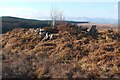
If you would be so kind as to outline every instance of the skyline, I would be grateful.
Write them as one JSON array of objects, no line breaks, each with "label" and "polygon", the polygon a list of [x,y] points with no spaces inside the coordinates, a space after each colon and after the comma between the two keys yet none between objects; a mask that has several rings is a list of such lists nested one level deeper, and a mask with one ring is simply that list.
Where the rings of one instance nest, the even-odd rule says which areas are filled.
[{"label": "skyline", "polygon": [[32,2],[118,2],[120,0],[113,0],[115,1],[111,0],[0,0],[0,2],[29,2],[27,1]]},{"label": "skyline", "polygon": [[107,18],[116,19],[118,18],[117,14],[118,16],[118,2],[53,2],[50,0],[48,0],[52,2],[39,2],[38,0],[36,1],[30,0],[30,2],[21,0],[21,1],[18,0],[18,2],[13,0],[10,1],[12,2],[5,2],[6,0],[1,3],[0,4],[0,9],[2,12],[1,11],[0,16],[11,16],[24,18],[33,19],[39,19],[37,20],[44,19],[50,19],[50,11],[52,7],[52,6],[58,10],[59,11],[63,12],[63,16],[65,16],[65,19],[74,19],[72,20],[79,18],[85,18],[83,17],[88,18]]}]

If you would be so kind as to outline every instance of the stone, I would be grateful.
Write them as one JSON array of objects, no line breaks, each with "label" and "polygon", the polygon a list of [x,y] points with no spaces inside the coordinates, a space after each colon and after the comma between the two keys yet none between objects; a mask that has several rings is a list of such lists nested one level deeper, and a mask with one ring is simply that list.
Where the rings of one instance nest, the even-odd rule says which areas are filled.
[{"label": "stone", "polygon": [[96,25],[92,25],[91,29],[90,29],[89,33],[91,36],[95,36],[97,32]]},{"label": "stone", "polygon": [[107,32],[109,33],[113,32],[113,29],[108,29]]}]

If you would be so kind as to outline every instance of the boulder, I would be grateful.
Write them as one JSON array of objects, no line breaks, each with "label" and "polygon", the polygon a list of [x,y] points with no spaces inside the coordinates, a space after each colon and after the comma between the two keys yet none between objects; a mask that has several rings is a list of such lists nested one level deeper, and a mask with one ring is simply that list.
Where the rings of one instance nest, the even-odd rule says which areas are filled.
[{"label": "boulder", "polygon": [[97,32],[96,25],[92,25],[91,29],[90,29],[89,33],[91,36],[95,36]]}]

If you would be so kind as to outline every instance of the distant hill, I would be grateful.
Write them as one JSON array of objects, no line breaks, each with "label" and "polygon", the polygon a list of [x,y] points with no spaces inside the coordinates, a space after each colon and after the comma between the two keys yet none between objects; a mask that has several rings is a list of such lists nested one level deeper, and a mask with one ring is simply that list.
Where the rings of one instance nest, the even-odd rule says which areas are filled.
[{"label": "distant hill", "polygon": [[34,28],[41,27],[48,26],[50,22],[51,21],[47,20],[42,21],[44,20],[39,20],[27,19],[14,17],[8,16],[5,16],[1,17],[0,18],[2,18],[2,33],[6,32],[15,28],[20,28],[18,27],[25,28]]},{"label": "distant hill", "polygon": [[[51,20],[40,20],[28,19],[15,17],[7,16],[3,16],[1,17],[0,18],[1,20],[2,18],[2,33],[4,33],[11,30],[15,28],[38,28],[43,27],[50,26],[51,22]],[[89,23],[87,22],[73,21],[67,21],[65,22],[72,23]]]},{"label": "distant hill", "polygon": [[84,21],[93,22],[101,24],[114,24],[114,25],[118,24],[118,20],[117,19],[107,18],[99,18],[93,17],[95,18],[82,17],[73,18],[75,17],[69,17],[68,20],[73,20],[74,19],[76,21]]}]

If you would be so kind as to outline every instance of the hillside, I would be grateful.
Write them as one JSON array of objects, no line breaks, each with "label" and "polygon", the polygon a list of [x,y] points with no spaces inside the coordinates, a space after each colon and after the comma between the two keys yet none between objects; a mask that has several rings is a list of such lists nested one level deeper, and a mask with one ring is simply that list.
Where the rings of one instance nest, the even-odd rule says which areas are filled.
[{"label": "hillside", "polygon": [[0,17],[2,20],[2,33],[6,33],[5,32],[13,30],[15,28],[37,28],[40,27],[38,28],[42,27],[50,25],[47,23],[51,21],[47,20],[40,20],[28,19],[20,18],[8,16],[2,16],[4,17]]},{"label": "hillside", "polygon": [[[0,20],[2,20],[2,33],[4,33],[8,31],[10,31],[16,28],[39,28],[49,26],[51,25],[51,20],[42,20],[28,19],[15,17],[7,16],[2,16],[1,18],[0,16]],[[64,22],[71,23],[87,23],[89,22],[84,22],[70,21],[66,21]]]},{"label": "hillside", "polygon": [[[2,74],[3,78],[54,78],[120,78],[120,46],[119,48],[120,42],[118,41],[118,37],[120,37],[120,34],[115,32],[109,32],[105,31],[98,34],[97,35],[97,36],[93,38],[92,36],[82,33],[75,27],[65,26],[60,26],[55,29],[57,30],[53,30],[53,28],[49,28],[53,31],[57,31],[52,40],[42,41],[40,36],[33,35],[35,34],[35,32],[31,32],[30,29],[21,28],[17,28],[4,34],[1,34],[0,36],[2,44],[0,44],[2,52]],[[47,26],[45,29],[49,29]]]}]

